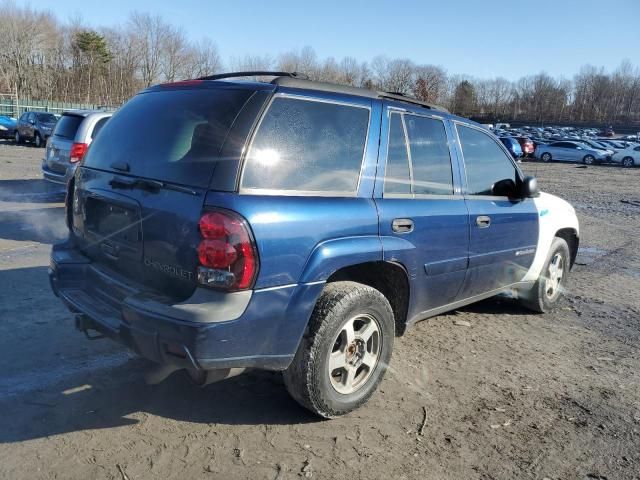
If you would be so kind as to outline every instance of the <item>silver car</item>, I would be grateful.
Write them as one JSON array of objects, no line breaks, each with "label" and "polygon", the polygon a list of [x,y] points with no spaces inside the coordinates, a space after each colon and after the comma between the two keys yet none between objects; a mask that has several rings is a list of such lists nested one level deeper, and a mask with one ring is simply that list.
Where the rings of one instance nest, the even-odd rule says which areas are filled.
[{"label": "silver car", "polygon": [[47,143],[46,153],[42,163],[42,171],[44,179],[57,183],[66,184],[73,175],[78,164],[86,152],[89,145],[113,113],[99,110],[76,110],[63,113]]},{"label": "silver car", "polygon": [[587,145],[576,142],[568,141],[559,141],[548,144],[539,145],[536,150],[536,153],[541,160],[547,162],[552,161],[558,161],[581,162],[589,165],[606,161],[609,154],[606,150],[600,150],[588,147]]}]

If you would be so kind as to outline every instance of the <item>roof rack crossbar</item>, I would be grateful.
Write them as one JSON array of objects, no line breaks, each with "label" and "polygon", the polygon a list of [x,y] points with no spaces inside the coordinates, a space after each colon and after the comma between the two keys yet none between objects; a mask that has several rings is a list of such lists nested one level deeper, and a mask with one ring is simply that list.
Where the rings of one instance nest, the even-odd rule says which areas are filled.
[{"label": "roof rack crossbar", "polygon": [[297,72],[289,72],[267,71],[243,71],[239,72],[230,72],[200,77],[197,80],[217,80],[229,78],[250,77],[264,76],[285,77],[304,79],[308,79],[307,75]]}]

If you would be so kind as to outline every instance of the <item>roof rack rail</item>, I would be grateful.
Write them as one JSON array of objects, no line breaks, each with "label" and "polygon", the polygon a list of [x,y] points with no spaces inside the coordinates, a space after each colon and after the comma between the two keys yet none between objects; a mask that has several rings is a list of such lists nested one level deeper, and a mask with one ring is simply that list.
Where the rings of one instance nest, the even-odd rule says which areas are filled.
[{"label": "roof rack rail", "polygon": [[422,101],[412,97],[407,96],[400,92],[378,92],[380,97],[408,103],[420,105],[427,108],[448,113],[449,113],[447,109],[438,105]]},{"label": "roof rack rail", "polygon": [[307,75],[302,73],[296,72],[261,71],[242,71],[240,72],[230,72],[200,77],[196,80],[217,80],[229,78],[248,77],[264,76],[285,77],[304,79],[308,79]]}]

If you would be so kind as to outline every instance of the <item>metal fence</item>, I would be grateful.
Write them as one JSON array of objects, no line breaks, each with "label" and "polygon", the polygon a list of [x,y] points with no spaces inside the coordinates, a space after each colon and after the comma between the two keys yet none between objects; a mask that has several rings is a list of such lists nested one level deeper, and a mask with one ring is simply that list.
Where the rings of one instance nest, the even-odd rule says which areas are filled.
[{"label": "metal fence", "polygon": [[0,115],[4,115],[17,118],[26,111],[38,111],[49,112],[57,114],[67,110],[104,108],[104,106],[100,106],[93,104],[83,103],[61,102],[49,100],[19,99],[14,95],[10,94],[0,94]]}]

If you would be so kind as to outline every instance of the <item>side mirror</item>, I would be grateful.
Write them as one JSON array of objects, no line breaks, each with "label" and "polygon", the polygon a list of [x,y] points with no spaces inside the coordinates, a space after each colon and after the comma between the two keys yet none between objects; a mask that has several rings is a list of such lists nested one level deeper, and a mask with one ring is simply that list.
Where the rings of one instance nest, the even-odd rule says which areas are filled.
[{"label": "side mirror", "polygon": [[521,187],[521,194],[522,198],[535,198],[539,196],[540,192],[537,183],[537,179],[532,176],[528,176],[523,179]]},{"label": "side mirror", "polygon": [[512,198],[516,196],[516,186],[515,182],[511,179],[504,179],[500,180],[493,185],[491,191],[493,196],[503,196],[507,197]]}]

